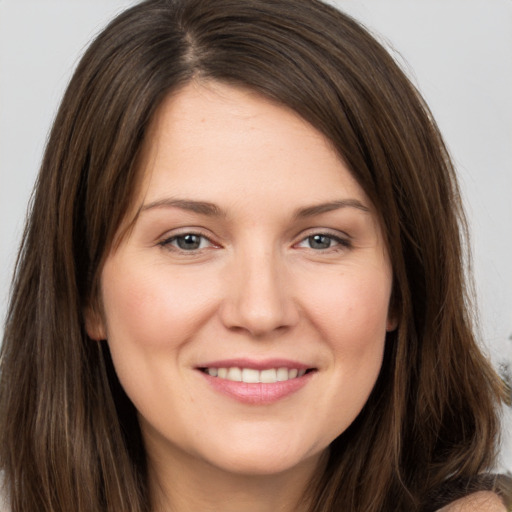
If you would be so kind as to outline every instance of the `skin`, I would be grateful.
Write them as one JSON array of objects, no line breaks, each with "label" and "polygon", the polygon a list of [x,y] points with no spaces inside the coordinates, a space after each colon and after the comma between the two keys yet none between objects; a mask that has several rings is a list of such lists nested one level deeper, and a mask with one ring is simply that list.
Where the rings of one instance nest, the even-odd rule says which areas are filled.
[{"label": "skin", "polygon": [[[305,510],[306,503],[299,504],[304,488],[323,463],[329,444],[353,422],[368,398],[381,368],[386,332],[397,327],[388,310],[392,284],[392,271],[377,215],[362,189],[322,135],[296,114],[249,91],[217,83],[191,83],[165,100],[153,122],[140,163],[144,181],[121,233],[131,226],[108,256],[101,275],[101,315],[89,314],[87,322],[90,337],[108,340],[118,377],[137,409],[147,451],[155,510],[292,511]],[[275,358],[297,361],[312,369],[306,384],[294,393],[270,404],[245,404],[215,390],[197,367],[207,361],[245,357],[257,361]],[[199,247],[191,250],[179,248],[188,232],[198,235]]]},{"label": "skin", "polygon": [[485,491],[477,492],[459,500],[443,508],[438,512],[507,512],[506,508],[499,496],[491,492]]}]

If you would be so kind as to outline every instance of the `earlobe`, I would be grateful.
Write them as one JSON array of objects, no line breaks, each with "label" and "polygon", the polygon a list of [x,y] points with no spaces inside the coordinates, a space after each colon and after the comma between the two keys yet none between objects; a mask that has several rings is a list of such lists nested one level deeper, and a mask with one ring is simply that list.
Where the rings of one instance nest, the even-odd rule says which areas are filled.
[{"label": "earlobe", "polygon": [[386,331],[389,332],[396,330],[399,324],[399,314],[397,313],[397,309],[396,304],[392,303],[389,308],[388,313],[388,315],[386,323]]},{"label": "earlobe", "polygon": [[386,326],[386,330],[387,332],[391,332],[397,329],[398,325],[398,320],[395,315],[389,315],[387,321]]},{"label": "earlobe", "polygon": [[94,308],[90,306],[86,306],[84,313],[85,321],[85,325],[86,331],[89,337],[94,340],[99,341],[106,339],[106,331],[102,317],[100,313]]}]

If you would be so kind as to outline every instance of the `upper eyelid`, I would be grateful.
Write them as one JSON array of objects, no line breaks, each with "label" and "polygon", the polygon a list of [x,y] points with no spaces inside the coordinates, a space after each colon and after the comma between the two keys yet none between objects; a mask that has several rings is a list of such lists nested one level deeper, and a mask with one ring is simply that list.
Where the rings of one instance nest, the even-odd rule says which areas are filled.
[{"label": "upper eyelid", "polygon": [[341,239],[348,241],[351,241],[353,238],[350,234],[344,231],[331,228],[327,228],[316,227],[312,228],[309,228],[301,231],[295,238],[298,242],[311,236],[318,235],[323,235]]},{"label": "upper eyelid", "polygon": [[187,235],[194,235],[203,237],[211,241],[213,237],[207,233],[205,229],[198,227],[190,227],[186,226],[181,228],[176,228],[168,230],[158,237],[158,241],[163,241]]}]

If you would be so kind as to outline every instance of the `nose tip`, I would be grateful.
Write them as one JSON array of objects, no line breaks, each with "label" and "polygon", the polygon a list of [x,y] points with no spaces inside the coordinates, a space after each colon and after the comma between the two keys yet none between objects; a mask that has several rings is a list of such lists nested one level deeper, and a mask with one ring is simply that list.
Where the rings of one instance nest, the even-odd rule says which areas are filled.
[{"label": "nose tip", "polygon": [[[236,315],[233,322],[231,324],[231,328],[248,331],[252,335],[256,337],[260,337],[270,332],[284,329],[289,323],[285,317],[284,305],[281,301],[268,297],[264,300],[255,300],[253,296],[250,300],[241,301],[238,305]],[[243,296],[248,297],[247,289]]]},{"label": "nose tip", "polygon": [[231,330],[245,331],[254,337],[260,338],[272,333],[279,332],[291,327],[298,321],[299,315],[291,293],[291,287],[285,276],[285,272],[279,272],[277,265],[263,264],[257,265],[245,265],[232,274],[229,284],[229,289],[222,307],[222,320],[225,326]]}]

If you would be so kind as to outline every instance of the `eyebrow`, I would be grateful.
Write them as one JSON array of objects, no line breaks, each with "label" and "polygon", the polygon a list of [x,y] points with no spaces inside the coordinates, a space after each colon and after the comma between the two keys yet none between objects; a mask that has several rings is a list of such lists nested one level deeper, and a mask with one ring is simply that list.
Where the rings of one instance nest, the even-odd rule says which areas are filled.
[{"label": "eyebrow", "polygon": [[[225,217],[227,214],[216,205],[209,202],[184,199],[176,199],[166,198],[149,203],[144,205],[140,208],[139,213],[153,209],[164,208],[177,208],[208,216]],[[354,208],[366,212],[370,212],[370,209],[357,199],[344,199],[342,200],[337,200],[301,208],[295,211],[293,217],[297,219],[301,219],[311,217],[332,211],[344,208]]]},{"label": "eyebrow", "polygon": [[140,212],[158,208],[167,208],[174,207],[189,211],[203,215],[212,216],[225,216],[224,212],[216,205],[210,202],[181,199],[169,199],[171,198],[154,201],[141,207]]},{"label": "eyebrow", "polygon": [[370,212],[370,209],[357,199],[343,199],[320,204],[298,209],[293,216],[299,219],[311,217],[332,211],[344,208],[354,208],[366,212]]}]

